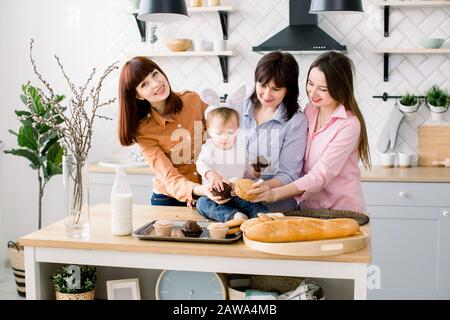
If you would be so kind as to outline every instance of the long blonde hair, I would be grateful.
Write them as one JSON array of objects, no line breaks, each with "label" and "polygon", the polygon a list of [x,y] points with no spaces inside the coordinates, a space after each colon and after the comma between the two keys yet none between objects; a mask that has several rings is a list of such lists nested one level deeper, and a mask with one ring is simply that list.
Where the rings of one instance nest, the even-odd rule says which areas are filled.
[{"label": "long blonde hair", "polygon": [[359,156],[365,168],[371,168],[370,152],[368,144],[368,139],[365,121],[359,107],[354,95],[353,76],[354,65],[350,58],[342,54],[331,51],[321,55],[311,64],[306,81],[308,81],[311,69],[316,67],[325,74],[326,80],[329,93],[333,99],[343,105],[346,109],[351,111],[356,116],[360,123],[361,129],[358,148]]}]

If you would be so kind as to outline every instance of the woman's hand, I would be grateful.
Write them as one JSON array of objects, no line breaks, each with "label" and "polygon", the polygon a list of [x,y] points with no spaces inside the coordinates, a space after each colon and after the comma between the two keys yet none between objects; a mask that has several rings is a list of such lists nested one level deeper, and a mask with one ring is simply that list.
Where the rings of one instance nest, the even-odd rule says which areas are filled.
[{"label": "woman's hand", "polygon": [[252,185],[252,188],[254,188],[247,193],[257,195],[256,199],[255,199],[251,202],[273,202],[277,201],[275,198],[275,193],[272,191],[275,189],[270,189],[270,188],[267,184],[266,185],[262,179],[260,179]]},{"label": "woman's hand", "polygon": [[[295,196],[301,196],[306,191],[302,190],[299,190],[295,184],[296,183],[290,183],[286,185],[275,187],[270,188],[268,185],[264,186],[260,184],[263,184],[259,181],[253,184],[258,187],[251,191],[253,193],[257,193],[258,195],[256,199],[252,202],[258,202],[262,201],[269,202],[274,202],[291,198]],[[254,192],[258,190],[260,192]]]}]

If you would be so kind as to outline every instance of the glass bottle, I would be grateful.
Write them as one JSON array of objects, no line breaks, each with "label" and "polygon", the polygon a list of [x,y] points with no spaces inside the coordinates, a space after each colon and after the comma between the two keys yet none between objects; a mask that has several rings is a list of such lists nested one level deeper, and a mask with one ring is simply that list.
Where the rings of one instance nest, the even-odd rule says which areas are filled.
[{"label": "glass bottle", "polygon": [[132,232],[132,207],[133,197],[132,192],[127,180],[126,173],[126,166],[115,166],[116,171],[115,180],[112,188],[111,197],[111,228],[112,234],[117,236],[130,235]]}]

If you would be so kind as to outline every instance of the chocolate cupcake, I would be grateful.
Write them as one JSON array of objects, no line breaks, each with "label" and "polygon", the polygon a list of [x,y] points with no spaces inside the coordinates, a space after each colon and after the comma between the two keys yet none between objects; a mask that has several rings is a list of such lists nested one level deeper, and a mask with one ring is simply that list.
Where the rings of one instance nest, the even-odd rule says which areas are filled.
[{"label": "chocolate cupcake", "polygon": [[253,165],[254,170],[257,172],[261,172],[262,170],[270,165],[270,163],[266,158],[262,156],[258,156],[257,158],[257,162],[254,164]]},{"label": "chocolate cupcake", "polygon": [[195,221],[189,220],[185,223],[184,223],[181,229],[181,230],[186,237],[198,237],[202,234],[203,230],[202,229]]},{"label": "chocolate cupcake", "polygon": [[221,200],[223,200],[231,198],[231,193],[232,189],[230,185],[226,183],[223,183],[223,191],[217,191],[217,190],[213,188],[212,193],[215,196],[220,196],[221,198]]}]

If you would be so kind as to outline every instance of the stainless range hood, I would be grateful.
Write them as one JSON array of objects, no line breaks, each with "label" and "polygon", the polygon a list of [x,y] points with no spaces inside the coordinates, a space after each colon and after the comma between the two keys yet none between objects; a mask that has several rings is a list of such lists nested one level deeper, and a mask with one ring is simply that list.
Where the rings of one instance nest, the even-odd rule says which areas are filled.
[{"label": "stainless range hood", "polygon": [[289,0],[289,26],[284,29],[256,47],[253,47],[253,51],[274,51],[279,50],[284,51],[304,53],[317,53],[323,51],[327,51],[331,50],[345,52],[347,47],[339,43],[324,31],[318,27],[318,18],[316,14],[309,14],[311,4],[311,0]]}]

